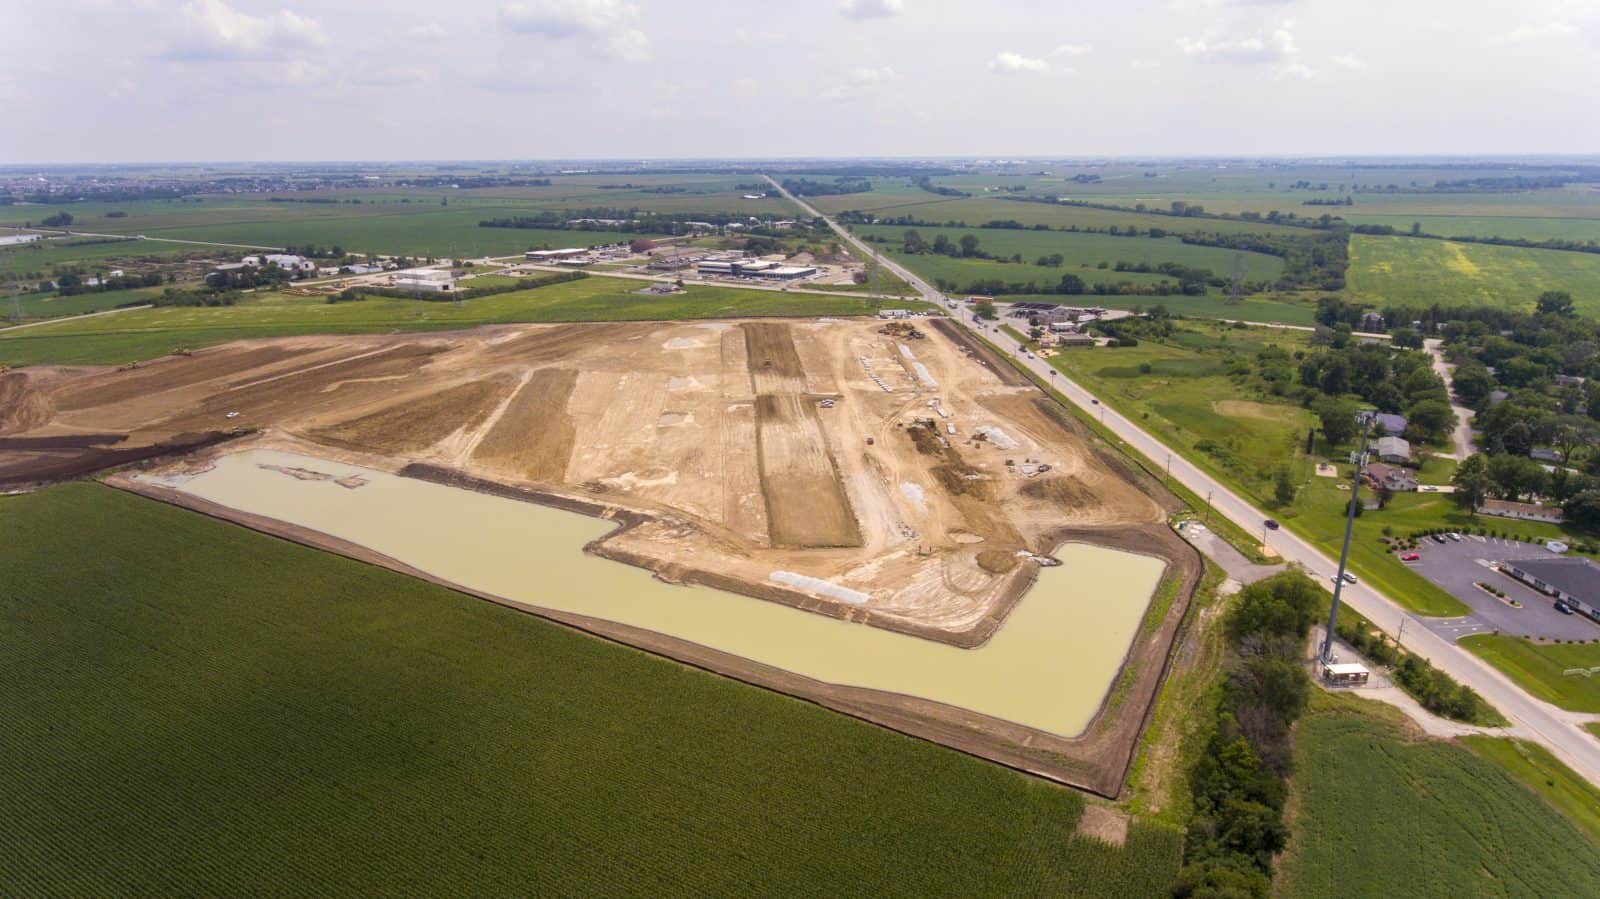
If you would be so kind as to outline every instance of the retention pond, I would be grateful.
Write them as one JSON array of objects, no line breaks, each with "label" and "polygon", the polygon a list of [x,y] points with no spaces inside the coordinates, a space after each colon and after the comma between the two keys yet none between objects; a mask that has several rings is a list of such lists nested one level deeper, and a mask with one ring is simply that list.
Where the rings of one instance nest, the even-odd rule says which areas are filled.
[{"label": "retention pond", "polygon": [[525,605],[589,616],[654,631],[829,683],[894,692],[951,705],[1057,735],[1073,737],[1087,728],[1118,672],[1165,566],[1159,559],[1085,544],[1065,544],[1056,554],[1064,564],[1046,569],[991,640],[976,649],[963,649],[708,588],[669,585],[643,570],[583,553],[581,548],[617,525],[580,514],[291,453],[252,450],[221,457],[213,469],[182,480],[158,479],[161,483],[208,501],[348,540],[447,581]]}]

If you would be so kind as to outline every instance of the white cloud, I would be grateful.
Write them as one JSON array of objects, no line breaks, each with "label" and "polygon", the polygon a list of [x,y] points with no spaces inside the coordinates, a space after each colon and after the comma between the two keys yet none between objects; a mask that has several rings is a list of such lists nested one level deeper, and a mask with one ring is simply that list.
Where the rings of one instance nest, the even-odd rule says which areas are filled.
[{"label": "white cloud", "polygon": [[650,43],[648,37],[643,31],[636,29],[629,29],[613,36],[606,42],[607,52],[615,58],[628,62],[648,62],[652,57]]},{"label": "white cloud", "polygon": [[631,62],[643,62],[651,58],[649,37],[638,27],[639,6],[620,0],[532,0],[500,5],[499,16],[502,25],[510,31],[556,40],[578,39],[596,42],[612,57]]},{"label": "white cloud", "polygon": [[220,0],[192,0],[177,10],[174,36],[166,51],[168,58],[190,60],[259,59],[286,56],[325,45],[327,40],[318,21],[283,9],[268,16],[254,16],[238,11]]},{"label": "white cloud", "polygon": [[730,83],[730,92],[735,96],[743,98],[750,98],[755,96],[758,92],[758,86],[755,80],[750,78],[739,78]]},{"label": "white cloud", "polygon": [[1087,44],[1074,44],[1068,43],[1056,47],[1052,52],[1054,55],[1077,56],[1088,54],[1092,50],[1092,46]]},{"label": "white cloud", "polygon": [[1161,61],[1153,59],[1136,59],[1131,60],[1130,67],[1136,71],[1145,71],[1157,69],[1161,68]]},{"label": "white cloud", "polygon": [[1177,40],[1177,45],[1184,54],[1209,63],[1270,66],[1275,74],[1281,76],[1310,77],[1314,72],[1301,61],[1299,49],[1294,40],[1292,21],[1285,21],[1268,32],[1261,32],[1245,35],[1219,35],[1215,32],[1208,32],[1197,38],[1184,37]]},{"label": "white cloud", "polygon": [[1347,69],[1358,70],[1365,69],[1367,65],[1364,59],[1351,55],[1337,55],[1332,58],[1332,62],[1336,65]]},{"label": "white cloud", "polygon": [[899,80],[900,76],[892,67],[885,66],[877,67],[856,67],[850,73],[849,77],[851,82],[858,84],[873,84]]},{"label": "white cloud", "polygon": [[1562,37],[1579,33],[1579,27],[1567,21],[1550,21],[1541,23],[1523,25],[1513,29],[1504,35],[1502,42],[1513,43],[1524,42],[1557,37]]},{"label": "white cloud", "polygon": [[443,39],[448,37],[448,32],[438,23],[429,22],[411,26],[406,32],[408,37],[419,39]]},{"label": "white cloud", "polygon": [[904,8],[904,0],[838,0],[838,11],[846,17],[857,20],[897,16]]},{"label": "white cloud", "polygon": [[1042,59],[1028,57],[1009,51],[1001,51],[989,62],[988,67],[991,71],[1045,73],[1050,72],[1050,66],[1048,62]]},{"label": "white cloud", "polygon": [[440,81],[438,72],[432,68],[400,66],[382,66],[375,68],[361,68],[349,78],[354,84],[375,87],[402,86],[437,86]]}]

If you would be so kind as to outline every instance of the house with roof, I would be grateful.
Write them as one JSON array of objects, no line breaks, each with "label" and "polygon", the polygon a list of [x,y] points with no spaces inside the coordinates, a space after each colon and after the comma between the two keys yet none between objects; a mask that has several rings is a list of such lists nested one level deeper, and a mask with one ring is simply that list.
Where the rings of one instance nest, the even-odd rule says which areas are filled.
[{"label": "house with roof", "polygon": [[1534,521],[1556,524],[1562,523],[1564,515],[1561,507],[1494,499],[1487,499],[1475,510],[1480,514],[1511,519]]},{"label": "house with roof", "polygon": [[1393,465],[1401,465],[1411,462],[1411,454],[1409,442],[1402,438],[1391,436],[1385,436],[1378,439],[1376,454],[1381,461]]},{"label": "house with roof", "polygon": [[1363,470],[1363,478],[1374,490],[1381,488],[1392,492],[1414,492],[1418,490],[1418,483],[1414,474],[1406,469],[1382,462],[1369,463]]}]

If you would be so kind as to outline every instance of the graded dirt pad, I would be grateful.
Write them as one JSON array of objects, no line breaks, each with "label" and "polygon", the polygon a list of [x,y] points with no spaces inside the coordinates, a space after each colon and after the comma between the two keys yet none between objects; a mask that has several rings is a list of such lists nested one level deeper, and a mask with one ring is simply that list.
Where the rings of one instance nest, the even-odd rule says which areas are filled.
[{"label": "graded dirt pad", "polygon": [[476,479],[538,490],[640,518],[639,524],[607,539],[605,552],[674,580],[694,580],[828,614],[963,646],[981,645],[999,627],[1065,526],[1115,533],[1163,521],[1164,513],[1037,391],[999,368],[987,350],[936,325],[916,340],[869,320],[522,325],[411,335],[311,336],[235,343],[117,371],[29,370],[26,382],[7,372],[2,390],[28,395],[31,413],[5,436],[33,440],[77,437],[59,443],[0,444],[0,467],[14,483],[34,483],[164,452],[199,435],[242,432],[241,445],[289,449],[393,471],[420,463]]},{"label": "graded dirt pad", "polygon": [[572,453],[576,433],[567,405],[577,382],[578,372],[572,369],[551,368],[534,370],[472,454],[473,464],[537,482],[561,483]]},{"label": "graded dirt pad", "polygon": [[859,530],[811,402],[795,394],[761,394],[756,397],[756,428],[762,492],[766,505],[772,546],[791,548],[848,547],[861,545]]},{"label": "graded dirt pad", "polygon": [[210,350],[187,356],[171,356],[146,365],[83,379],[57,392],[54,398],[57,408],[68,412],[126,401],[230,376],[241,372],[264,369],[274,363],[300,355],[307,351],[283,346],[266,346],[241,352]]},{"label": "graded dirt pad", "polygon": [[314,440],[346,448],[390,454],[403,454],[431,447],[457,432],[474,429],[482,423],[514,385],[509,376],[499,376],[402,397],[375,411],[319,429],[310,435]]}]

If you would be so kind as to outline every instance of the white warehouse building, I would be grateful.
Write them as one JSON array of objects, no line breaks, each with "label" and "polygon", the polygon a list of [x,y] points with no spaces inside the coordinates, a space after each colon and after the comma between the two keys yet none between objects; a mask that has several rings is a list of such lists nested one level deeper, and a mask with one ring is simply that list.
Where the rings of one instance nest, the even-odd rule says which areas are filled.
[{"label": "white warehouse building", "polygon": [[403,271],[397,275],[395,285],[397,289],[416,292],[447,292],[453,290],[455,282],[451,272],[444,270],[423,269]]}]

